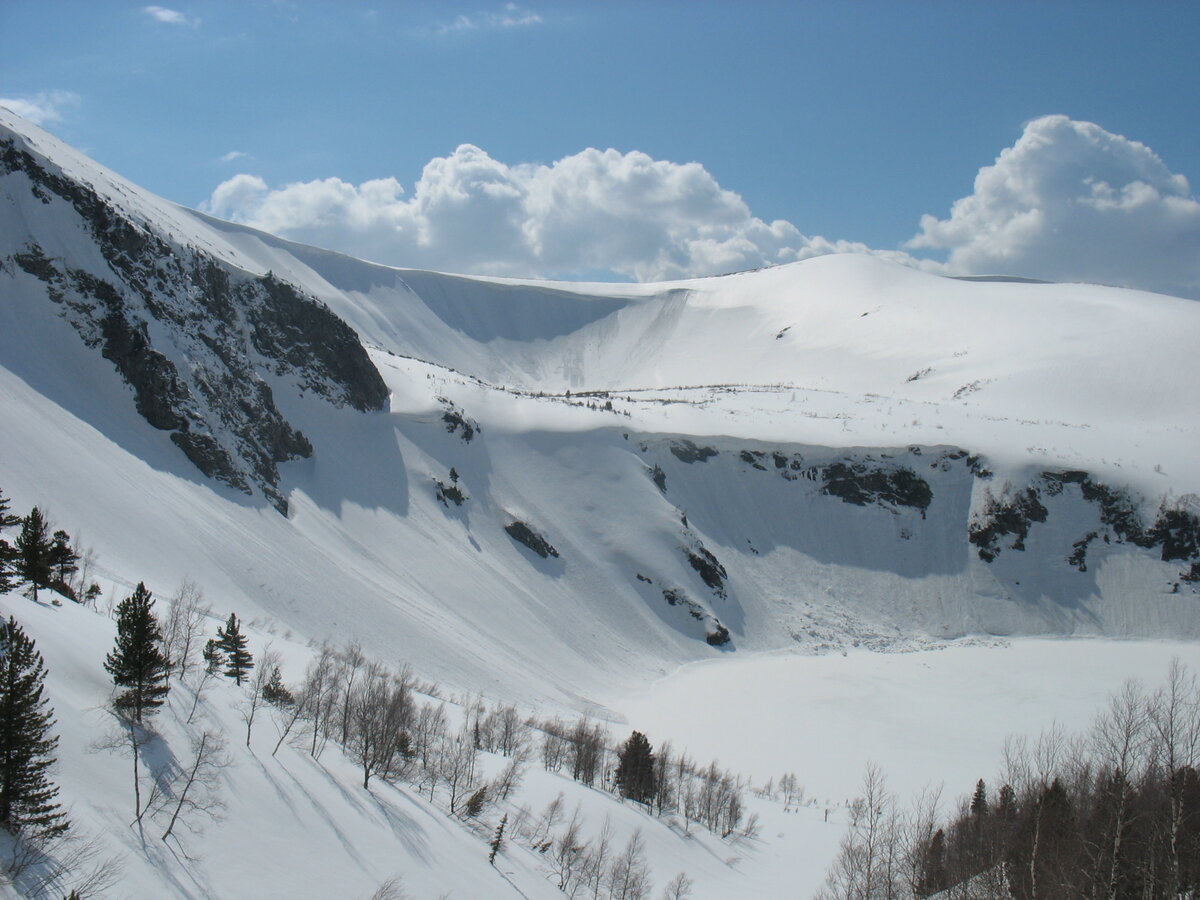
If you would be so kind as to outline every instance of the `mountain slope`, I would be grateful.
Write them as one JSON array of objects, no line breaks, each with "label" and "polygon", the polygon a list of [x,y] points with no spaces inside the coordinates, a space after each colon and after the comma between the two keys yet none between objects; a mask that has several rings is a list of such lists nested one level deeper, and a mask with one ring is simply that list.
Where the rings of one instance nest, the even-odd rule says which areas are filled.
[{"label": "mountain slope", "polygon": [[1100,286],[946,280],[865,257],[829,257],[758,272],[660,285],[574,285],[454,276],[376,266],[218,221],[152,197],[8,112],[0,111],[5,172],[0,182],[0,415],[0,484],[21,509],[39,502],[94,545],[114,591],[140,578],[164,593],[188,573],[225,606],[313,638],[354,637],[383,658],[401,657],[449,684],[581,704],[615,682],[631,684],[689,661],[750,649],[912,645],[972,633],[1200,636],[1196,599],[1197,521],[1200,304]]}]

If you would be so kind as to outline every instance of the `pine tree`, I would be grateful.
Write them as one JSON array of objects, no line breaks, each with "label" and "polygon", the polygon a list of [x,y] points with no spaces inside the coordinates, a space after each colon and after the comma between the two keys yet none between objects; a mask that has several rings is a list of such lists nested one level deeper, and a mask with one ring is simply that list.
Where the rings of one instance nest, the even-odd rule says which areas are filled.
[{"label": "pine tree", "polygon": [[113,700],[117,709],[132,712],[135,721],[141,723],[144,715],[152,712],[162,704],[167,691],[167,662],[162,647],[162,638],[158,623],[152,611],[154,602],[152,596],[143,583],[139,583],[133,595],[121,601],[117,609],[117,638],[115,647],[106,659],[105,668],[112,676],[115,685],[126,689]]},{"label": "pine tree", "polygon": [[206,643],[202,652],[202,658],[205,664],[206,671],[210,674],[216,674],[219,669],[225,664],[225,659],[224,654],[216,638],[210,638]]},{"label": "pine tree", "polygon": [[[20,581],[16,567],[17,559],[15,547],[9,544],[7,540],[0,538],[0,593],[6,593],[16,587]],[[20,523],[20,517],[8,514],[9,502],[0,491],[0,532]]]},{"label": "pine tree", "polygon": [[295,697],[282,681],[281,671],[278,666],[273,666],[269,680],[262,689],[262,697],[268,703],[280,709],[289,708],[295,704]]},{"label": "pine tree", "polygon": [[254,666],[252,654],[245,648],[249,640],[240,630],[240,625],[235,614],[231,613],[224,628],[217,628],[217,644],[225,656],[226,668],[224,675],[234,679],[239,686]]},{"label": "pine tree", "polygon": [[51,569],[52,578],[57,585],[66,586],[68,577],[78,570],[78,563],[81,557],[70,544],[70,535],[62,529],[54,531],[49,552],[48,562]]},{"label": "pine tree", "polygon": [[654,798],[656,791],[654,756],[648,739],[640,732],[634,731],[618,751],[618,765],[615,772],[615,779],[622,796],[639,802],[648,803]]},{"label": "pine tree", "polygon": [[51,579],[50,553],[51,547],[47,524],[39,508],[35,506],[22,521],[22,528],[15,545],[17,571],[24,581],[28,581],[33,589],[33,599],[37,601],[39,588],[48,586]]},{"label": "pine tree", "polygon": [[507,815],[505,812],[496,829],[492,840],[489,844],[490,848],[489,859],[489,863],[494,865],[496,856],[503,847],[504,834],[507,822]]},{"label": "pine tree", "polygon": [[50,733],[54,715],[43,695],[44,675],[43,661],[32,640],[27,637],[13,618],[0,623],[0,825],[12,834],[21,834],[31,838],[49,838],[66,831],[70,824],[55,799],[59,789],[48,780],[47,772],[56,761],[53,755],[58,739]]},{"label": "pine tree", "polygon": [[987,797],[986,785],[983,779],[979,779],[975,788],[970,807],[971,813],[978,816],[985,816],[989,811],[989,805]]}]

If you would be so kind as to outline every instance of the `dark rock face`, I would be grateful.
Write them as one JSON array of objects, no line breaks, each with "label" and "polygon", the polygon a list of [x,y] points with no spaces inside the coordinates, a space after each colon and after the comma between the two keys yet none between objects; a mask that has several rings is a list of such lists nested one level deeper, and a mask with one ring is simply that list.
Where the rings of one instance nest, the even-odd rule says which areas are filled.
[{"label": "dark rock face", "polygon": [[728,576],[726,570],[713,554],[697,540],[692,548],[684,548],[684,552],[692,568],[699,574],[702,581],[718,596],[725,598],[725,581]]},{"label": "dark rock face", "polygon": [[[674,588],[663,588],[662,593],[663,598],[670,606],[682,608],[694,619],[698,620],[704,624],[706,630],[705,637],[706,643],[713,646],[722,646],[728,644],[731,639],[728,629],[713,615],[702,606],[689,598],[684,591]],[[638,575],[646,581],[651,580]]]},{"label": "dark rock face", "polygon": [[670,451],[676,458],[685,463],[704,462],[709,458],[717,455],[718,451],[710,447],[699,447],[689,440],[681,440],[670,444]]},{"label": "dark rock face", "polygon": [[849,463],[837,462],[816,470],[823,485],[821,491],[825,494],[838,497],[845,502],[861,506],[871,503],[882,503],[919,509],[923,515],[934,497],[928,483],[910,469],[902,467],[870,466],[864,463]]},{"label": "dark rock face", "polygon": [[559,553],[545,538],[523,521],[515,521],[504,527],[506,532],[515,540],[524,545],[542,558],[559,557]]},{"label": "dark rock face", "polygon": [[462,441],[469,444],[481,429],[477,422],[467,417],[465,413],[446,398],[440,397],[439,399],[445,407],[442,418],[448,433],[453,434],[461,430]]},{"label": "dark rock face", "polygon": [[36,158],[10,141],[0,141],[0,176],[21,171],[30,181],[33,194],[44,203],[66,202],[93,240],[107,267],[102,274],[76,267],[74,260],[52,259],[33,241],[11,259],[21,270],[45,283],[47,295],[89,346],[97,347],[133,389],[136,409],[153,427],[171,432],[171,440],[201,472],[248,494],[259,490],[285,515],[288,505],[279,490],[278,463],[311,456],[313,449],[306,437],[282,416],[266,377],[280,378],[302,393],[314,393],[332,404],[369,412],[385,407],[388,389],[352,330],[319,301],[272,275],[257,276],[217,260],[197,248],[175,246],[149,226],[131,221],[91,189],[41,165]]},{"label": "dark rock face", "polygon": [[1027,488],[1010,498],[997,500],[990,497],[985,507],[983,518],[970,524],[968,531],[968,541],[977,547],[980,558],[986,562],[992,562],[1000,553],[1000,538],[1009,535],[1015,536],[1010,549],[1023,550],[1032,522],[1046,522],[1047,512],[1045,506],[1040,503],[1038,491],[1033,488]]},{"label": "dark rock face", "polygon": [[[1072,544],[1072,552],[1065,561],[1082,572],[1087,572],[1087,554],[1090,546],[1100,538],[1104,543],[1129,544],[1146,549],[1158,548],[1161,561],[1182,561],[1191,565],[1179,574],[1180,580],[1194,584],[1200,574],[1200,516],[1188,508],[1163,505],[1149,525],[1142,517],[1137,504],[1127,491],[1094,480],[1088,472],[1076,470],[1042,472],[1022,491],[1002,499],[989,498],[982,515],[969,525],[968,536],[983,561],[992,562],[1003,549],[1023,550],[1032,524],[1047,521],[1048,511],[1041,499],[1060,496],[1067,485],[1077,485],[1084,501],[1097,505],[1102,529],[1090,531]],[[1007,536],[1014,538],[1005,549],[1001,546],[1001,539]]]}]

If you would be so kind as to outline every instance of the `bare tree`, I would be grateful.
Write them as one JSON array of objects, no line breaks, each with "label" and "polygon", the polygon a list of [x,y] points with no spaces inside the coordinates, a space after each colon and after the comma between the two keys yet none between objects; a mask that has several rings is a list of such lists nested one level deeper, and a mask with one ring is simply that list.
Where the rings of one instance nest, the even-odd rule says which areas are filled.
[{"label": "bare tree", "polygon": [[395,876],[388,879],[379,886],[371,895],[369,900],[407,900],[407,895],[403,888],[403,882],[401,876]]},{"label": "bare tree", "polygon": [[650,889],[649,869],[645,857],[645,844],[639,829],[631,836],[621,854],[614,858],[608,872],[609,889],[612,900],[644,900]]},{"label": "bare tree", "polygon": [[504,801],[508,799],[510,793],[520,786],[524,776],[524,771],[528,757],[528,748],[526,747],[511,757],[505,767],[496,778],[492,784],[494,796],[499,800]]},{"label": "bare tree", "polygon": [[662,900],[687,900],[691,897],[693,882],[684,872],[680,872],[669,882],[665,886],[662,895]]},{"label": "bare tree", "polygon": [[190,725],[210,683],[217,676],[217,670],[209,666],[196,666],[190,670],[189,676],[190,682],[186,680],[182,683],[193,692],[193,700],[185,723]]},{"label": "bare tree", "polygon": [[608,731],[599,723],[593,722],[586,717],[577,721],[568,737],[568,754],[571,765],[573,778],[589,786],[594,784],[603,767],[604,757],[609,739]]},{"label": "bare tree", "polygon": [[188,817],[203,816],[216,821],[225,807],[219,792],[219,775],[221,770],[230,764],[223,737],[215,732],[206,729],[193,744],[192,762],[186,771],[181,772],[176,784],[172,785],[173,803],[167,804],[172,810],[168,824],[161,838],[164,842],[170,838],[177,824],[184,823],[191,829],[195,830]]},{"label": "bare tree", "polygon": [[12,886],[20,896],[31,897],[59,896],[84,898],[103,895],[119,881],[123,866],[122,857],[114,855],[105,855],[102,842],[95,836],[85,836],[73,829],[56,835],[33,838],[23,835],[11,837],[11,856],[0,868],[0,886]]},{"label": "bare tree", "polygon": [[318,759],[331,732],[329,724],[333,719],[338,700],[338,680],[336,676],[337,664],[335,652],[328,644],[322,644],[319,655],[309,663],[300,693],[304,698],[305,717],[311,730],[310,755]]},{"label": "bare tree", "polygon": [[292,695],[292,703],[274,704],[272,716],[275,721],[279,736],[271,754],[274,758],[283,743],[295,729],[296,725],[308,716],[310,703],[313,699],[303,687]]},{"label": "bare tree", "polygon": [[345,648],[338,658],[337,679],[339,684],[341,697],[340,734],[339,743],[343,746],[349,744],[354,690],[359,672],[367,661],[361,647],[356,641]]},{"label": "bare tree", "polygon": [[438,750],[437,772],[440,779],[445,785],[448,791],[449,808],[451,813],[456,813],[459,801],[476,787],[475,776],[477,753],[470,732],[466,728],[455,736],[444,731]]},{"label": "bare tree", "polygon": [[241,704],[241,716],[246,725],[246,746],[250,748],[252,729],[258,710],[265,704],[264,689],[270,681],[273,673],[279,667],[280,655],[268,645],[264,650],[252,675],[247,678],[247,690]]},{"label": "bare tree", "polygon": [[134,818],[130,825],[136,824],[140,834],[142,830],[143,820],[149,806],[157,798],[157,786],[153,787],[150,795],[143,804],[141,785],[141,751],[156,736],[144,725],[136,721],[131,711],[108,709],[113,718],[113,728],[92,745],[92,750],[107,750],[131,757],[134,798]]},{"label": "bare tree", "polygon": [[874,764],[869,764],[864,777],[861,795],[851,804],[849,827],[842,841],[838,856],[818,897],[822,900],[890,900],[901,896],[902,852],[899,844],[900,834],[894,797],[887,791],[884,775]]},{"label": "bare tree", "polygon": [[167,657],[169,674],[184,680],[195,663],[194,658],[200,649],[206,619],[211,615],[211,608],[204,604],[202,591],[196,583],[185,577],[169,602],[169,607],[163,627],[163,639]]},{"label": "bare tree", "polygon": [[584,863],[584,870],[581,876],[581,881],[585,887],[590,887],[593,900],[599,900],[601,890],[604,884],[611,860],[613,831],[610,819],[606,816],[599,835],[591,842],[591,849],[587,852]]},{"label": "bare tree", "polygon": [[367,788],[371,775],[388,776],[394,774],[399,763],[398,757],[406,749],[407,731],[412,715],[411,692],[406,678],[395,679],[390,672],[375,663],[369,663],[358,683],[351,691],[349,706],[350,712],[347,752],[361,767],[363,774],[363,787]]},{"label": "bare tree", "polygon": [[586,857],[587,843],[582,836],[583,817],[578,803],[562,834],[555,840],[550,856],[552,870],[557,878],[557,887],[569,896],[573,897],[577,889],[580,875],[583,870]]}]

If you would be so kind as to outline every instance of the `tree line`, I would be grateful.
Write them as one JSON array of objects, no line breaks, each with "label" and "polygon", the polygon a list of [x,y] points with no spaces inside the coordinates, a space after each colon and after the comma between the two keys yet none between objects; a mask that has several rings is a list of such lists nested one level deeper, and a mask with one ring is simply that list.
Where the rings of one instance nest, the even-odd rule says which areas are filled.
[{"label": "tree line", "polygon": [[1150,693],[1132,681],[1111,699],[1087,733],[1070,737],[1057,729],[1042,734],[1036,741],[1012,740],[1005,746],[1003,772],[994,791],[981,778],[949,816],[938,815],[938,796],[928,793],[907,809],[899,804],[877,769],[868,769],[861,797],[852,805],[850,826],[822,896],[826,900],[900,900],[931,897],[947,900],[1074,900],[1175,899],[1200,896],[1200,689],[1195,676],[1175,659],[1162,686]]}]

